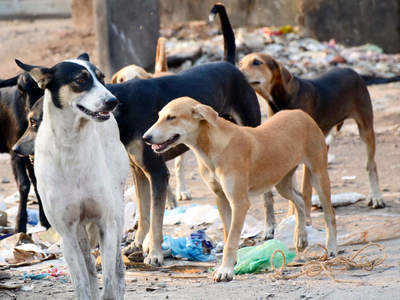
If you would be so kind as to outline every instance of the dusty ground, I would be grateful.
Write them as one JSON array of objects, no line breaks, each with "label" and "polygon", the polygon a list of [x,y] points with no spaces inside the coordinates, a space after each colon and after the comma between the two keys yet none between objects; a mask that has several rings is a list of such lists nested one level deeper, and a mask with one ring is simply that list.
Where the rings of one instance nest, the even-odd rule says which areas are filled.
[{"label": "dusty ground", "polygon": [[[208,278],[183,279],[175,278],[176,274],[127,271],[127,299],[217,299],[231,299],[235,296],[239,299],[309,299],[313,298],[342,299],[398,299],[400,294],[400,239],[382,242],[386,249],[387,257],[385,263],[371,272],[363,271],[354,271],[338,272],[338,278],[360,282],[364,284],[336,284],[326,277],[317,277],[316,279],[302,278],[286,281],[272,281],[267,274],[236,276],[233,282],[215,284]],[[74,31],[69,20],[48,20],[31,22],[0,22],[0,78],[13,77],[18,70],[13,62],[13,58],[19,58],[28,63],[50,65],[62,59],[73,57],[85,51],[92,55],[95,63],[94,40],[92,35],[82,35]],[[335,209],[338,216],[350,215],[365,216],[378,213],[400,215],[400,187],[398,177],[400,173],[400,83],[369,87],[373,101],[375,112],[375,126],[377,138],[377,153],[376,157],[386,208],[378,211],[372,210],[365,206],[365,202],[360,202],[354,205]],[[336,156],[329,169],[332,185],[332,193],[349,192],[357,192],[367,195],[369,190],[368,177],[365,170],[366,162],[365,148],[357,135],[355,124],[348,120],[331,147],[330,153]],[[25,282],[30,291],[6,292],[0,290],[0,298],[35,299],[73,299],[72,284],[56,279]],[[191,203],[213,203],[211,194],[201,180],[197,172],[193,155],[189,154],[186,176],[194,199]],[[0,179],[9,178],[11,183],[0,183],[0,195],[7,196],[14,193],[16,188],[7,156],[0,156]],[[43,264],[12,271],[15,280],[25,271],[40,270],[48,268],[53,262],[49,261]],[[253,202],[250,214],[259,219],[263,219],[262,200],[257,198]],[[276,210],[278,221],[285,216],[287,201],[277,197]],[[362,246],[340,247],[346,256]],[[357,176],[350,182],[342,180],[342,176]],[[314,218],[320,218],[320,212],[314,212]],[[173,186],[175,178],[171,177]]]}]

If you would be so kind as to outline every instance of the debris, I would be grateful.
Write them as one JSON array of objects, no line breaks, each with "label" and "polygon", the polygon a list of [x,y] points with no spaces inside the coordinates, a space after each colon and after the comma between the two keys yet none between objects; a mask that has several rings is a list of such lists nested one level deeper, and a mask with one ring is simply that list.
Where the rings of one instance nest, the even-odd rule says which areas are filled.
[{"label": "debris", "polygon": [[3,179],[2,177],[1,183],[5,184],[10,183],[10,179],[9,179],[5,177]]},{"label": "debris", "polygon": [[[336,283],[363,283],[365,282],[360,282],[345,280],[339,280],[334,277],[334,271],[336,270],[342,272],[345,270],[356,269],[362,269],[368,271],[372,271],[377,266],[381,265],[386,258],[386,254],[382,245],[374,243],[369,243],[350,256],[341,256],[329,258],[327,249],[323,246],[319,244],[312,245],[306,248],[302,255],[309,261],[304,263],[299,273],[291,275],[284,275],[283,272],[285,269],[285,264],[282,264],[278,270],[272,262],[271,267],[274,272],[271,277],[275,279],[285,279],[285,280],[297,278],[305,275],[309,277],[315,277],[323,273]],[[377,247],[381,255],[368,260],[365,255],[359,255],[369,247]],[[311,249],[320,249],[323,251],[323,255],[319,256],[311,256]],[[280,250],[275,250],[272,256],[273,257],[278,251],[285,262],[286,255]]]},{"label": "debris", "polygon": [[[290,262],[294,259],[296,255],[294,252],[290,252],[288,248],[285,244],[278,240],[272,239],[274,240],[269,240],[260,245],[256,246],[246,247],[242,248],[237,251],[237,263],[234,269],[235,274],[242,274],[259,272],[262,270],[271,268],[271,262],[272,254],[277,250],[281,251],[285,254],[286,260],[286,264]],[[285,261],[282,256],[280,257],[276,256],[272,263],[276,267],[280,267]]]},{"label": "debris", "polygon": [[162,249],[164,253],[169,254],[177,258],[185,258],[192,261],[209,261],[214,260],[214,256],[210,254],[211,250],[213,247],[212,243],[208,241],[204,231],[199,230],[199,231],[193,233],[188,237],[173,238],[167,235],[164,238],[162,245]]},{"label": "debris", "polygon": [[345,181],[354,181],[356,178],[356,176],[342,176],[342,180]]},{"label": "debris", "polygon": [[[334,207],[345,206],[353,204],[366,198],[364,195],[358,193],[352,192],[348,192],[350,193],[345,193],[335,194],[331,195],[331,202]],[[317,195],[313,195],[312,198],[312,205],[321,208],[321,204],[319,200],[319,196]]]},{"label": "debris", "polygon": [[7,213],[3,211],[0,210],[0,226],[4,227],[7,226]]}]

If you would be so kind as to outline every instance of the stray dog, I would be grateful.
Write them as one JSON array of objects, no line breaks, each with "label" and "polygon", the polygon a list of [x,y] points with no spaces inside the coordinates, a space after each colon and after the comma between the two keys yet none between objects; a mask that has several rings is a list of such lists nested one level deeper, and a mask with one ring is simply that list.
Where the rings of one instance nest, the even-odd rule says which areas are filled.
[{"label": "stray dog", "polygon": [[11,164],[15,179],[17,184],[20,197],[16,223],[15,232],[26,232],[27,222],[27,201],[31,183],[32,183],[39,203],[39,218],[42,226],[49,228],[50,225],[45,215],[42,207],[41,200],[36,187],[36,180],[32,164],[29,160],[27,156],[22,156],[12,148],[17,141],[23,134],[26,129],[28,124],[27,115],[31,108],[39,98],[43,96],[43,90],[39,88],[35,82],[28,73],[22,73],[12,78],[4,80],[0,80],[0,153],[9,153],[11,156]]},{"label": "stray dog", "polygon": [[[348,68],[334,68],[322,76],[309,80],[299,78],[290,74],[288,70],[269,55],[260,53],[253,53],[244,57],[240,64],[240,68],[247,78],[252,87],[263,97],[267,100],[270,107],[274,113],[284,109],[301,109],[311,115],[326,136],[335,125],[339,131],[345,120],[350,118],[355,120],[358,126],[360,136],[367,148],[367,169],[369,176],[371,194],[368,204],[374,208],[381,208],[385,207],[379,187],[377,169],[375,159],[375,137],[373,125],[373,111],[370,96],[363,78],[353,70]],[[310,221],[311,202],[305,202],[307,215]],[[306,171],[303,177],[303,185],[307,186],[310,179]],[[309,199],[312,191],[303,189],[305,194],[303,196],[305,200]],[[292,205],[289,214],[293,211]]]},{"label": "stray dog", "polygon": [[[41,89],[45,89],[43,104],[43,119],[38,131],[35,143],[35,162],[34,166],[38,188],[47,217],[62,238],[64,247],[64,254],[69,267],[78,299],[98,299],[97,275],[90,249],[89,241],[97,231],[99,238],[102,259],[103,281],[103,299],[123,299],[125,286],[124,275],[125,268],[120,251],[123,225],[123,191],[128,172],[129,162],[125,149],[120,141],[117,124],[111,112],[119,101],[105,88],[102,73],[90,63],[88,54],[83,54],[76,59],[64,61],[50,68],[31,66],[16,60],[17,64],[31,75]],[[88,227],[95,228],[89,232]]]},{"label": "stray dog", "polygon": [[152,149],[157,153],[161,153],[180,143],[184,143],[195,153],[200,171],[204,181],[217,196],[217,204],[223,224],[225,241],[222,264],[215,271],[213,277],[215,281],[232,281],[237,248],[246,214],[250,205],[248,195],[257,195],[269,190],[274,186],[283,197],[289,199],[295,205],[297,221],[294,238],[294,244],[297,251],[303,251],[307,245],[307,233],[305,229],[305,211],[301,196],[297,194],[292,184],[292,177],[298,164],[304,163],[309,171],[311,181],[318,193],[324,212],[327,234],[326,246],[330,255],[336,255],[336,230],[335,215],[330,200],[330,184],[327,168],[327,151],[323,134],[311,117],[300,110],[279,112],[262,125],[256,128],[242,127],[220,118],[212,108],[187,97],[183,97],[170,102],[160,111],[158,120],[143,136],[145,142],[152,145]]},{"label": "stray dog", "polygon": [[197,99],[202,103],[211,106],[222,116],[243,125],[253,127],[258,126],[261,122],[260,109],[256,94],[247,81],[244,76],[229,58],[236,56],[233,50],[227,48],[227,54],[224,58],[225,62],[216,62],[200,65],[174,75],[148,79],[144,80],[138,79],[128,81],[121,84],[107,85],[108,89],[118,98],[119,103],[114,113],[120,130],[120,137],[130,156],[139,207],[139,218],[138,229],[135,234],[135,239],[131,246],[132,251],[137,251],[142,249],[143,240],[149,231],[150,237],[149,248],[142,251],[148,252],[144,262],[153,265],[161,265],[164,259],[161,248],[162,238],[162,228],[165,205],[166,190],[169,178],[169,173],[165,163],[166,160],[172,159],[188,150],[186,146],[180,145],[160,155],[153,152],[150,146],[146,145],[142,138],[143,134],[157,121],[158,113],[166,104],[179,97],[187,96]]},{"label": "stray dog", "polygon": [[[174,73],[168,71],[165,44],[167,40],[163,37],[159,37],[157,44],[155,66],[155,70],[154,74],[147,73],[141,66],[132,65],[125,67],[113,75],[112,79],[112,83],[121,83],[135,78],[144,79],[155,78],[165,76],[174,75]],[[169,185],[167,189],[167,204],[168,208],[174,208],[178,205],[176,201],[190,200],[191,196],[190,191],[186,187],[184,172],[184,167],[186,155],[183,154],[175,158],[176,187],[174,196]]]}]

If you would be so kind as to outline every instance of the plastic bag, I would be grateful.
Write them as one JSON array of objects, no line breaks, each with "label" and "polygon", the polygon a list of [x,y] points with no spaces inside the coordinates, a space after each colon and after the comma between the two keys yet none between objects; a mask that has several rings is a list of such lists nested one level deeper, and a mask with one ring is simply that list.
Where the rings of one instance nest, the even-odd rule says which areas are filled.
[{"label": "plastic bag", "polygon": [[[247,247],[242,248],[238,250],[237,255],[237,263],[234,269],[236,275],[238,274],[253,273],[258,272],[264,269],[270,269],[271,264],[270,261],[272,255],[274,251],[278,249],[284,252],[286,260],[286,264],[290,262],[294,259],[296,255],[294,252],[290,252],[287,246],[280,241],[272,239],[274,240],[269,240],[262,244],[257,246]],[[283,260],[280,253],[276,253],[274,257],[274,267],[279,268],[282,264]]]},{"label": "plastic bag", "polygon": [[214,260],[214,256],[210,254],[210,251],[213,247],[211,243],[207,240],[204,231],[199,230],[198,232],[192,233],[190,237],[173,238],[170,236],[164,236],[162,247],[163,252],[169,252],[173,257],[180,258],[185,258],[192,261],[209,261]]}]

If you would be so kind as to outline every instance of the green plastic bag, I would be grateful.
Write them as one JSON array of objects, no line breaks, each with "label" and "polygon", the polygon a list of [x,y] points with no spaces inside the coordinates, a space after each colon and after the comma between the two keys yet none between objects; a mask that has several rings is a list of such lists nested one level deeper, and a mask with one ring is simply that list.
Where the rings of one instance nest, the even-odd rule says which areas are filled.
[{"label": "green plastic bag", "polygon": [[[237,263],[234,269],[235,274],[242,274],[259,272],[266,269],[271,269],[271,265],[270,260],[272,255],[275,250],[279,249],[285,254],[286,264],[291,262],[295,257],[296,253],[289,251],[288,247],[285,244],[278,240],[272,239],[274,240],[269,240],[262,244],[257,246],[247,247],[242,248],[237,251]],[[273,262],[275,267],[278,268],[281,266],[283,261],[281,253],[276,253]]]}]

